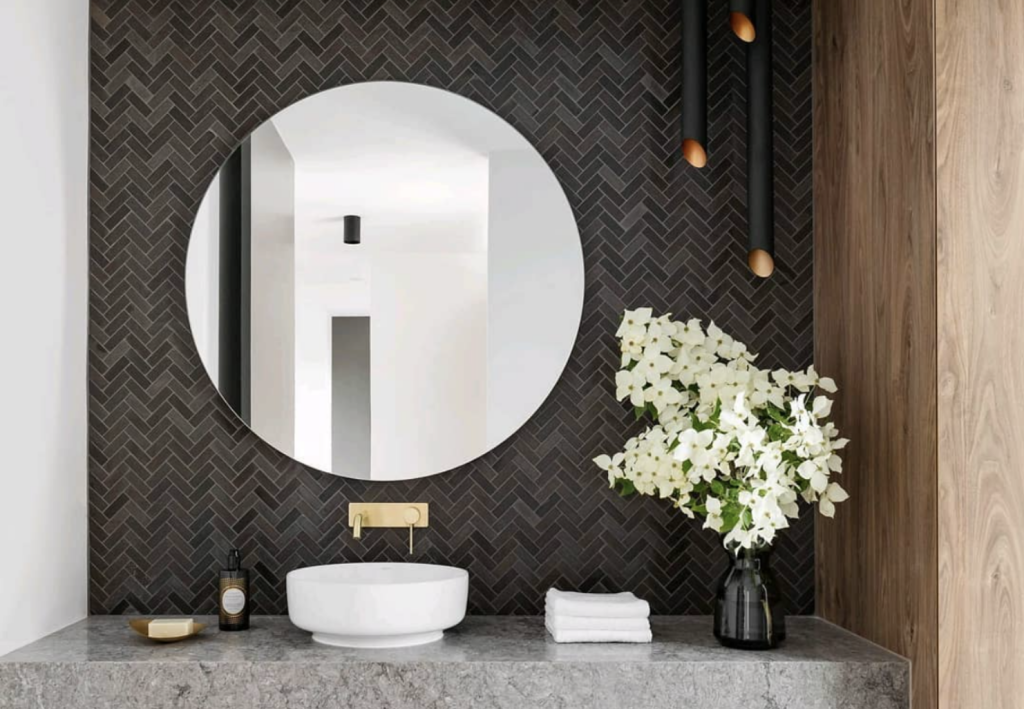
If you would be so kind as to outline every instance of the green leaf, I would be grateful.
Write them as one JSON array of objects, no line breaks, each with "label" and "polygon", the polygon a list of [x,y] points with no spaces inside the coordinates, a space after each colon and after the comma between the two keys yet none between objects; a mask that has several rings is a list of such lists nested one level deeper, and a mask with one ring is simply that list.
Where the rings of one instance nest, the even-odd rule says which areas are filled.
[{"label": "green leaf", "polygon": [[716,403],[712,413],[709,419],[709,423],[712,424],[709,428],[713,427],[716,428],[718,427],[720,420],[720,416],[722,409],[722,404],[720,399],[716,399]]},{"label": "green leaf", "polygon": [[632,481],[625,478],[619,478],[615,480],[615,489],[621,497],[629,497],[636,493],[636,488]]},{"label": "green leaf", "polygon": [[722,528],[722,532],[731,531],[739,521],[742,509],[736,502],[723,507],[722,514],[721,516],[723,521]]},{"label": "green leaf", "polygon": [[715,428],[715,424],[709,421],[705,422],[700,420],[696,413],[692,413],[691,416],[691,424],[693,428],[699,432],[706,430]]},{"label": "green leaf", "polygon": [[782,460],[787,463],[794,468],[799,466],[803,461],[795,452],[791,451],[783,451],[782,456]]},{"label": "green leaf", "polygon": [[784,412],[776,406],[770,402],[766,404],[765,409],[769,417],[778,422],[783,424],[787,424],[788,420]]},{"label": "green leaf", "polygon": [[646,411],[646,406],[644,407],[634,407],[634,413],[636,421],[640,421],[643,417]]}]

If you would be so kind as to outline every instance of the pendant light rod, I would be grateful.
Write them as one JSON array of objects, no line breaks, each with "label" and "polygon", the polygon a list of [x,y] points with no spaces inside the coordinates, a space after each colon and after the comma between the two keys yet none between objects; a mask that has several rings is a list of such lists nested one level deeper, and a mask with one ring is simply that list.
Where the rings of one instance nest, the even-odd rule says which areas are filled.
[{"label": "pendant light rod", "polygon": [[703,168],[707,162],[707,0],[682,0],[682,110],[682,152],[685,159],[694,167]]},{"label": "pendant light rod", "polygon": [[747,133],[748,211],[748,266],[759,277],[769,277],[774,270],[774,226],[772,61],[771,0],[755,0],[755,14],[757,21],[756,39],[747,45]]},{"label": "pendant light rod", "polygon": [[755,22],[756,18],[755,9],[755,0],[730,0],[729,18],[732,31],[740,40],[749,43],[754,41],[757,35]]}]

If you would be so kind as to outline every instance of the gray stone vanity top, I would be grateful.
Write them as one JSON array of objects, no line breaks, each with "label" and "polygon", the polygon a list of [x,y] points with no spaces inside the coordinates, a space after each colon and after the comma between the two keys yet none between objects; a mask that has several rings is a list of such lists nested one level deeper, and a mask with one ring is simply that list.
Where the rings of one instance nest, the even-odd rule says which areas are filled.
[{"label": "gray stone vanity top", "polygon": [[905,660],[824,621],[802,617],[787,618],[788,638],[782,648],[765,653],[724,649],[713,639],[709,617],[652,617],[653,644],[556,644],[545,634],[542,617],[470,617],[438,642],[408,649],[350,650],[317,645],[284,617],[254,616],[249,632],[218,632],[216,617],[198,619],[211,624],[200,636],[179,643],[159,644],[136,635],[122,616],[95,616],[82,621],[0,659],[0,707],[150,707],[387,708],[586,707],[691,707],[702,709],[908,709],[909,664]]}]

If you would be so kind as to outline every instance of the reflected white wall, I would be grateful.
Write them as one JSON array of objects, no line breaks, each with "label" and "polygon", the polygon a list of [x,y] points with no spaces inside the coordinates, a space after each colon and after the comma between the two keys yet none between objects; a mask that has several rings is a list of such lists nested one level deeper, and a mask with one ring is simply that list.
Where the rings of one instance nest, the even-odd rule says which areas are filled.
[{"label": "reflected white wall", "polygon": [[402,479],[447,470],[465,462],[468,452],[483,451],[486,435],[487,255],[482,253],[385,254],[374,260],[372,269],[371,360],[372,387],[371,436],[372,479],[379,480]]},{"label": "reflected white wall", "polygon": [[551,391],[569,358],[574,341],[564,334],[578,330],[584,288],[579,239],[566,237],[576,233],[573,214],[553,174],[545,168],[539,155],[533,150],[495,151],[489,155],[488,342],[487,379],[487,448],[495,447],[526,422],[539,407],[538,393]]},{"label": "reflected white wall", "polygon": [[198,353],[214,385],[218,387],[219,367],[219,245],[220,191],[219,175],[214,178],[201,203],[193,225],[186,266],[186,300],[190,325]]},{"label": "reflected white wall", "polygon": [[[296,450],[301,460],[328,471],[343,453],[332,449],[334,408],[331,393],[331,319],[343,316],[369,316],[371,327],[371,462],[368,470],[344,469],[345,476],[374,479],[403,479],[461,465],[485,444],[486,419],[487,237],[488,158],[465,150],[445,151],[444,143],[420,145],[432,158],[396,152],[379,152],[371,162],[343,158],[297,168]],[[344,245],[341,216],[358,213],[362,219],[362,245]]]}]

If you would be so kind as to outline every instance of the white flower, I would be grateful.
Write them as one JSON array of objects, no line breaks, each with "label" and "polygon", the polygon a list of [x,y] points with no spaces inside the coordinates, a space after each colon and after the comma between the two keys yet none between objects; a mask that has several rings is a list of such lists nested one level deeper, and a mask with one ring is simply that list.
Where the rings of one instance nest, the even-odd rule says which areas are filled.
[{"label": "white flower", "polygon": [[600,455],[593,459],[593,462],[608,473],[610,487],[614,485],[615,481],[623,476],[621,466],[625,457],[623,453],[616,453],[612,458],[607,455]]},{"label": "white flower", "polygon": [[711,430],[698,431],[692,428],[682,432],[679,436],[678,445],[674,452],[674,457],[678,460],[692,460],[709,446],[714,439],[714,434]]},{"label": "white flower", "polygon": [[838,390],[833,378],[823,377],[818,379],[817,386],[829,393],[834,393]]},{"label": "white flower", "polygon": [[676,330],[675,337],[681,344],[690,345],[695,345],[702,344],[705,340],[705,335],[701,327],[699,319],[692,319],[685,323],[678,323]]},{"label": "white flower", "polygon": [[821,496],[819,502],[819,510],[822,515],[830,518],[834,516],[835,510],[834,503],[847,500],[849,496],[847,492],[837,483],[830,483]]},{"label": "white flower", "polygon": [[647,332],[647,346],[645,350],[645,356],[648,356],[648,349],[658,354],[671,352],[676,347],[670,335],[669,328],[658,323],[654,323],[649,326]]},{"label": "white flower", "polygon": [[647,325],[651,320],[653,309],[649,308],[639,308],[632,311],[626,310],[622,321],[616,334],[620,339],[628,332],[636,331],[638,328],[645,329]]},{"label": "white flower", "polygon": [[730,358],[734,345],[734,341],[731,337],[727,335],[711,321],[707,329],[707,337],[704,344],[705,348],[709,351],[717,353],[720,357],[728,359]]},{"label": "white flower", "polygon": [[637,366],[633,371],[639,373],[645,378],[647,382],[653,383],[669,372],[672,369],[673,361],[659,351],[648,348],[643,357]]},{"label": "white flower", "polygon": [[831,413],[832,401],[824,396],[816,396],[812,405],[812,415],[816,418],[821,418],[826,417]]},{"label": "white flower", "polygon": [[645,381],[643,376],[628,370],[621,370],[616,375],[616,396],[620,401],[624,399],[628,398],[633,406],[638,407],[643,407],[645,402],[644,387]]},{"label": "white flower", "polygon": [[705,503],[707,514],[703,527],[712,529],[717,532],[720,532],[723,521],[720,515],[722,510],[721,501],[714,497],[708,496]]},{"label": "white flower", "polygon": [[828,476],[816,462],[808,460],[800,464],[797,471],[800,476],[805,479],[810,481],[810,485],[813,490],[818,493],[822,493],[826,488],[828,484]]},{"label": "white flower", "polygon": [[728,532],[724,539],[724,543],[726,547],[734,546],[738,549],[742,548],[747,549],[751,548],[753,544],[754,536],[753,532],[743,529],[740,525],[736,525],[733,529]]},{"label": "white flower", "polygon": [[645,396],[646,401],[653,403],[659,414],[665,411],[668,407],[673,406],[682,402],[683,398],[682,394],[672,386],[671,380],[661,379],[653,383],[646,389]]}]

